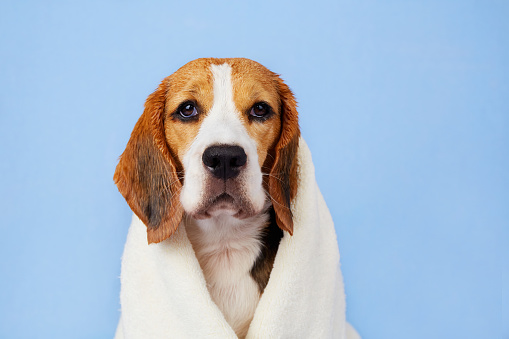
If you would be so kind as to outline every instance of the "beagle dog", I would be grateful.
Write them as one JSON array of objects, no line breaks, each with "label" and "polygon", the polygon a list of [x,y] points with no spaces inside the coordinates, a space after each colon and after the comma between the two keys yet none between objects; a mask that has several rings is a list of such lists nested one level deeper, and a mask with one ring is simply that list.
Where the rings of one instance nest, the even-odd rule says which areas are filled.
[{"label": "beagle dog", "polygon": [[227,59],[205,58],[191,61],[166,78],[148,98],[142,115],[135,126],[125,150],[121,156],[114,175],[115,183],[131,208],[147,227],[147,243],[158,243],[171,236],[178,227],[184,227],[202,269],[210,295],[239,337],[245,337],[260,298],[267,284],[283,231],[293,234],[293,225],[290,205],[297,190],[297,162],[295,158],[300,134],[295,100],[291,91],[278,75],[253,60],[239,58]]}]

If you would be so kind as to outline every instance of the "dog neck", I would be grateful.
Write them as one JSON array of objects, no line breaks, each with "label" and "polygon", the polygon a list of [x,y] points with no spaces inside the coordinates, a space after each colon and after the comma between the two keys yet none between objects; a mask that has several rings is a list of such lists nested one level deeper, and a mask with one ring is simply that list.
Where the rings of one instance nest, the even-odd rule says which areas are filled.
[{"label": "dog neck", "polygon": [[218,268],[230,270],[233,274],[235,270],[238,273],[248,273],[260,253],[261,241],[263,230],[268,226],[269,216],[268,210],[264,212],[252,217],[244,219],[238,219],[230,215],[220,215],[204,219],[194,219],[187,216],[185,224],[186,231],[195,251],[197,257],[204,272],[206,278],[215,276]]},{"label": "dog neck", "polygon": [[272,268],[273,257],[265,255],[265,240],[270,224],[270,210],[265,211],[250,218],[240,219],[224,214],[209,218],[200,220],[187,217],[185,223],[187,233],[203,272],[210,295],[238,336],[242,338],[246,335],[260,297],[267,282],[260,283],[254,267],[270,265],[269,272]]}]

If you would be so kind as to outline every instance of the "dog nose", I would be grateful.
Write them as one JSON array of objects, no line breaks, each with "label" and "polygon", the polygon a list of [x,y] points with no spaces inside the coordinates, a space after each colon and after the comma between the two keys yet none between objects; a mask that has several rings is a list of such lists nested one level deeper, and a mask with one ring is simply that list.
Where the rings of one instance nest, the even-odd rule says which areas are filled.
[{"label": "dog nose", "polygon": [[247,156],[243,148],[238,146],[220,145],[208,147],[203,153],[202,160],[204,164],[216,178],[228,179],[236,177],[239,174],[241,167],[245,165],[247,160]]}]

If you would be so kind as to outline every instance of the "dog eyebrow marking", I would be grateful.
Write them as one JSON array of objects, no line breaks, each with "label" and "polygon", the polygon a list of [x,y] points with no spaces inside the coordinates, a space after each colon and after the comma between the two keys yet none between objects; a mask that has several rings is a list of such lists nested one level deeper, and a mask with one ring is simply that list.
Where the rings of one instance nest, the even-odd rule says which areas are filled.
[{"label": "dog eyebrow marking", "polygon": [[188,88],[183,88],[181,92],[183,93],[187,93],[196,95],[202,93],[203,89],[198,85],[193,85],[192,87]]}]

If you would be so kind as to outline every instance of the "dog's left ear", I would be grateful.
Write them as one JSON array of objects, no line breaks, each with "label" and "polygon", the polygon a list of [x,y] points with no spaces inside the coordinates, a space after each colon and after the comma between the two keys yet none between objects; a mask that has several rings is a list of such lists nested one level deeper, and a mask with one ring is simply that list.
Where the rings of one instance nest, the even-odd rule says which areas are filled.
[{"label": "dog's left ear", "polygon": [[281,104],[281,134],[274,151],[274,162],[270,173],[269,184],[269,193],[272,201],[276,216],[276,222],[281,229],[293,234],[293,217],[291,209],[291,203],[297,192],[298,181],[297,178],[297,153],[299,142],[300,132],[298,122],[298,118],[297,105],[293,94],[287,85],[278,77],[277,83]]},{"label": "dog's left ear", "polygon": [[156,91],[147,98],[144,111],[135,126],[125,150],[121,156],[114,175],[114,181],[134,213],[142,220],[147,227],[147,235],[148,243],[157,243],[164,240],[173,234],[182,220],[183,210],[179,198],[179,193],[182,185],[177,175],[177,167],[166,142],[164,131],[164,120],[168,78],[165,78]]}]

